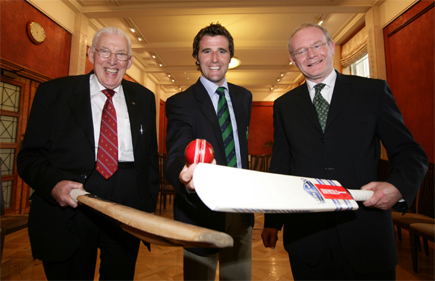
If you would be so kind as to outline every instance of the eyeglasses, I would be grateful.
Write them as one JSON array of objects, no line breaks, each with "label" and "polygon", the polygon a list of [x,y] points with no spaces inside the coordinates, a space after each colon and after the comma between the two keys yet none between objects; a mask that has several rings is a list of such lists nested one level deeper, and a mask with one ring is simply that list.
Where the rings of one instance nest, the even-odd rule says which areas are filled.
[{"label": "eyeglasses", "polygon": [[311,49],[314,53],[318,53],[318,52],[322,51],[327,43],[326,41],[325,43],[321,43],[315,44],[315,45],[308,48],[303,48],[297,51],[292,53],[294,57],[299,58],[306,56],[308,53],[308,49]]},{"label": "eyeglasses", "polygon": [[[104,58],[108,58],[111,57],[112,54],[113,53],[106,49],[96,49],[95,47],[95,51],[97,51],[100,57]],[[124,53],[114,53],[117,60],[121,61],[125,61],[129,59],[130,57],[128,54]]]}]

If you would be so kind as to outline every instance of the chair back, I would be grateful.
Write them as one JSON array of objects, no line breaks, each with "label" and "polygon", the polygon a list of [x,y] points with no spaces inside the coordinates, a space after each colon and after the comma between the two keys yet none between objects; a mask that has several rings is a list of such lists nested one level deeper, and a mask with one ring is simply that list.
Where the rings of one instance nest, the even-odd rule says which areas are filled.
[{"label": "chair back", "polygon": [[250,168],[251,170],[267,172],[269,171],[270,162],[271,158],[271,155],[267,154],[260,154],[258,155],[251,155],[251,159]]},{"label": "chair back", "polygon": [[434,205],[434,163],[429,163],[427,173],[422,183],[416,199],[417,203],[417,213],[425,215],[434,218],[434,214],[435,210]]},{"label": "chair back", "polygon": [[5,212],[3,193],[3,189],[1,179],[0,181],[0,206],[1,210],[0,211],[0,215],[3,216]]},{"label": "chair back", "polygon": [[159,166],[160,182],[160,186],[162,186],[163,185],[165,181],[164,172],[164,165],[166,157],[166,154],[160,153],[158,153],[159,161]]}]

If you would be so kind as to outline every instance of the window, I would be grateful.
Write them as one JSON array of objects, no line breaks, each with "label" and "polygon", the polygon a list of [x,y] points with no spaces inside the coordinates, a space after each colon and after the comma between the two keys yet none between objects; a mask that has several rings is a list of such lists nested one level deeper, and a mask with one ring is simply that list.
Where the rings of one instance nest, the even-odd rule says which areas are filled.
[{"label": "window", "polygon": [[366,55],[357,61],[355,63],[351,64],[350,69],[351,75],[354,75],[368,78],[370,77],[369,62],[368,58],[368,54],[366,54]]}]

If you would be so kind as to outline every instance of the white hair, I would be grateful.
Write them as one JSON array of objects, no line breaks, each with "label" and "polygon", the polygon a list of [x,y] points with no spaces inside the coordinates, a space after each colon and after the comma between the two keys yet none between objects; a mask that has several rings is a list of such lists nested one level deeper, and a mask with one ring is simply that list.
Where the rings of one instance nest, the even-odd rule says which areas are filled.
[{"label": "white hair", "polygon": [[96,46],[100,36],[104,33],[116,35],[123,35],[126,39],[128,43],[128,55],[131,56],[132,54],[131,45],[131,41],[127,34],[122,30],[119,28],[111,26],[107,27],[105,27],[98,30],[96,34],[94,36],[92,42],[92,46],[95,51]]}]

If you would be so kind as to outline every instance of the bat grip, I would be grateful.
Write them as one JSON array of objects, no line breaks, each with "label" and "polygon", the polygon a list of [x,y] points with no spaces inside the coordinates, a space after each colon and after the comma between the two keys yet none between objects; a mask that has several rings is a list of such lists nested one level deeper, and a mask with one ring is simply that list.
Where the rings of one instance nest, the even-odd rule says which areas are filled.
[{"label": "bat grip", "polygon": [[70,192],[70,196],[77,202],[78,202],[77,197],[81,195],[85,195],[90,193],[85,191],[86,190],[76,189],[72,189]]},{"label": "bat grip", "polygon": [[374,193],[373,191],[369,190],[363,190],[349,189],[348,191],[354,199],[356,201],[365,201],[369,199]]}]

